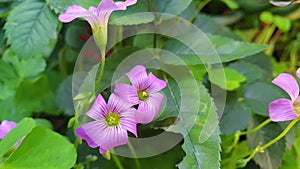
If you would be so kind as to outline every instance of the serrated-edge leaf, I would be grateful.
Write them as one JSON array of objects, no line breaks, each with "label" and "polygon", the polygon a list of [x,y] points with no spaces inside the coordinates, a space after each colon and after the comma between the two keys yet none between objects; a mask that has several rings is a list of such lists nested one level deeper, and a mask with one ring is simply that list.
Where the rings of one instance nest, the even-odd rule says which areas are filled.
[{"label": "serrated-edge leaf", "polygon": [[14,8],[11,12],[7,19],[5,26],[7,41],[11,46],[14,52],[20,57],[29,57],[37,55],[41,55],[45,56],[49,55],[54,47],[54,45],[52,41],[57,39],[57,31],[58,21],[57,17],[50,9],[48,5],[44,2],[40,0],[25,0]]},{"label": "serrated-edge leaf", "polygon": [[[198,83],[200,91],[202,98],[205,97],[206,103],[205,109],[199,112],[198,116],[194,125],[188,135],[184,139],[183,149],[185,150],[186,154],[182,162],[178,164],[179,169],[187,169],[185,168],[194,169],[215,169],[220,168],[220,154],[221,148],[220,144],[221,142],[219,134],[220,132],[218,127],[215,127],[216,123],[218,124],[218,119],[216,109],[216,107],[208,93],[206,88],[201,84]],[[201,135],[203,135],[203,132],[207,132],[209,130],[210,135],[207,140],[203,142],[201,140]]]}]

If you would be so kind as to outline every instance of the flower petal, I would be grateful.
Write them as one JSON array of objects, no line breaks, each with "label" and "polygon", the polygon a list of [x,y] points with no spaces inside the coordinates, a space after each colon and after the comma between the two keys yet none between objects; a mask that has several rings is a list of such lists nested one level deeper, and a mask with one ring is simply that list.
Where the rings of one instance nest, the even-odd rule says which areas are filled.
[{"label": "flower petal", "polygon": [[293,102],[290,100],[284,98],[273,101],[269,105],[269,111],[270,119],[275,122],[283,121],[287,121],[295,119],[297,116],[293,106]]},{"label": "flower petal", "polygon": [[150,84],[149,85],[146,90],[151,93],[157,92],[161,90],[166,87],[166,82],[163,80],[159,79],[154,75],[151,73],[150,73],[146,81],[148,81],[146,82]]},{"label": "flower petal", "polygon": [[94,10],[90,11],[89,11],[82,7],[78,5],[73,5],[68,7],[65,13],[59,15],[58,19],[62,22],[67,23],[72,21],[77,18],[83,18],[87,20],[92,27],[96,27],[94,26],[98,25],[97,15],[95,15]]},{"label": "flower petal", "polygon": [[128,111],[121,114],[121,125],[124,129],[129,131],[135,135],[137,138],[137,123],[135,119],[136,109],[132,108],[128,110]]},{"label": "flower petal", "polygon": [[155,94],[151,94],[148,98],[147,101],[143,102],[140,102],[137,113],[136,114],[136,119],[138,123],[145,124],[150,123],[156,116],[159,113],[161,105],[163,101],[164,97],[165,96],[160,93],[153,93]]},{"label": "flower petal", "polygon": [[101,24],[102,25],[107,25],[109,18],[112,12],[116,10],[126,10],[126,7],[131,4],[130,3],[122,2],[115,2],[112,0],[102,0],[98,6],[97,8],[98,12],[98,17]]},{"label": "flower petal", "polygon": [[2,122],[0,126],[0,139],[2,139],[18,124],[12,121],[9,121],[5,120],[3,121]]},{"label": "flower petal", "polygon": [[288,93],[292,100],[294,100],[298,97],[299,93],[299,87],[297,82],[293,76],[289,74],[285,73],[282,73],[272,81],[272,83],[280,87],[285,91]]},{"label": "flower petal", "polygon": [[300,78],[300,68],[298,68],[296,72],[297,77]]},{"label": "flower petal", "polygon": [[94,121],[85,124],[76,129],[75,134],[81,138],[87,141],[88,145],[93,148],[100,146],[101,142],[107,138],[103,137],[105,136],[105,130],[107,127],[104,121]]},{"label": "flower petal", "polygon": [[102,140],[100,144],[100,148],[99,150],[101,154],[105,153],[108,150],[114,147],[126,144],[128,142],[128,138],[127,131],[122,128],[123,127],[117,126],[115,127],[107,127],[103,133],[104,135]]},{"label": "flower petal", "polygon": [[126,101],[132,104],[133,105],[135,105],[139,103],[139,99],[137,90],[134,86],[126,84],[117,84],[114,90],[114,92],[117,96]]},{"label": "flower petal", "polygon": [[96,120],[100,120],[103,119],[104,115],[108,112],[108,109],[106,103],[101,94],[99,94],[96,99],[93,105],[92,106],[86,114],[88,116]]},{"label": "flower petal", "polygon": [[136,66],[130,71],[126,74],[130,80],[133,85],[138,89],[140,90],[144,89],[143,86],[145,86],[145,81],[147,78],[148,77],[147,74],[145,67],[141,66],[142,65],[138,65]]},{"label": "flower petal", "polygon": [[132,105],[128,102],[127,102],[114,94],[110,94],[112,95],[109,98],[108,105],[109,111],[116,113],[120,113],[128,111]]}]

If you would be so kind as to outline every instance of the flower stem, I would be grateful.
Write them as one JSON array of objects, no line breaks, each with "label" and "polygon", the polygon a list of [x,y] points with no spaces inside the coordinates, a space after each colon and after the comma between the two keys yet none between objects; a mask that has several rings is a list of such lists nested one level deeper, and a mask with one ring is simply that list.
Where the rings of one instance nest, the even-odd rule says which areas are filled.
[{"label": "flower stem", "polygon": [[111,149],[112,154],[111,152],[112,157],[116,164],[119,169],[124,169],[124,168],[120,160],[115,154],[113,149]]},{"label": "flower stem", "polygon": [[235,137],[233,142],[231,146],[226,150],[227,153],[231,152],[234,147],[238,144],[240,136],[245,135],[251,134],[259,130],[271,122],[271,121],[272,120],[268,119],[266,120],[262,123],[256,127],[254,129],[250,130],[244,132],[238,131],[235,133]]},{"label": "flower stem", "polygon": [[299,120],[300,122],[300,117],[299,117],[295,119],[279,134],[279,135],[272,140],[267,143],[268,144],[262,145],[264,146],[259,145],[254,149],[250,155],[250,156],[245,159],[239,160],[238,163],[243,164],[238,167],[241,167],[246,166],[249,161],[254,157],[256,153],[261,152],[259,153],[263,153],[265,149],[266,149],[272,145],[277,142],[285,136],[292,128]]},{"label": "flower stem", "polygon": [[129,139],[128,142],[128,146],[130,150],[130,151],[133,156],[137,169],[141,169],[139,161],[134,149]]},{"label": "flower stem", "polygon": [[275,138],[263,146],[262,147],[261,146],[259,150],[260,152],[266,149],[272,145],[277,142],[287,134],[292,128],[300,119],[300,117],[299,117],[295,119],[285,128],[285,130]]},{"label": "flower stem", "polygon": [[244,135],[251,134],[259,130],[271,122],[272,122],[271,119],[268,119],[266,120],[262,123],[253,129],[243,132],[240,132],[240,135]]},{"label": "flower stem", "polygon": [[105,54],[105,49],[100,49],[101,51],[101,65],[97,80],[95,86],[95,94],[96,94],[98,89],[99,89],[102,79],[104,71],[105,65],[105,56],[106,52]]}]

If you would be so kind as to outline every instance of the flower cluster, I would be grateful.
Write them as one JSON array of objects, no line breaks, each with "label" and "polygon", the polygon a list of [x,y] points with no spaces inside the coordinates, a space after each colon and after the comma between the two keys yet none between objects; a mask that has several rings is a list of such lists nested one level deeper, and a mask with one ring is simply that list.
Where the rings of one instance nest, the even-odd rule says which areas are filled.
[{"label": "flower cluster", "polygon": [[[290,97],[292,99],[281,98],[274,101],[269,104],[269,112],[270,118],[271,120],[276,122],[283,121],[287,121],[292,120],[296,118],[300,115],[300,103],[299,90],[299,86],[297,82],[293,76],[287,73],[282,73],[271,82],[284,90]],[[299,79],[300,77],[300,68],[299,68],[296,73],[298,77]]]},{"label": "flower cluster", "polygon": [[[87,141],[88,145],[93,148],[100,147],[99,151],[102,154],[113,147],[125,144],[128,142],[128,138],[127,131],[129,131],[137,137],[137,124],[139,123],[146,124],[152,121],[156,116],[159,113],[164,97],[159,91],[166,87],[166,82],[157,78],[156,76],[151,73],[148,76],[145,67],[138,65],[126,74],[131,81],[131,85],[127,84],[117,84],[114,91],[110,96],[107,104],[100,93],[94,103],[86,114],[88,116],[94,120],[94,121],[84,124],[77,129],[76,128],[75,134],[81,138]],[[137,106],[137,109],[133,108]]]}]

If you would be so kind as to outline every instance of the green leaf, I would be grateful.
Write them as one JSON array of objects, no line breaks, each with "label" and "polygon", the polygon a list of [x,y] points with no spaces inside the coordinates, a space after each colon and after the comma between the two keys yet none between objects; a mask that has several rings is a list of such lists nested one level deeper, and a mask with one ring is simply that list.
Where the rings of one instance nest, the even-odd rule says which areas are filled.
[{"label": "green leaf", "polygon": [[50,7],[52,9],[56,12],[54,13],[59,13],[57,14],[65,12],[66,8],[76,3],[76,1],[72,0],[46,0],[47,3]]},{"label": "green leaf", "polygon": [[[189,65],[193,65],[205,62],[206,63],[229,62],[234,60],[243,58],[257,53],[265,49],[266,49],[267,45],[263,45],[247,43],[240,41],[236,41],[232,39],[220,36],[214,35],[208,35],[207,33],[208,40],[205,39],[200,39],[195,42],[195,46],[197,46],[199,51],[203,51],[201,56],[197,56],[191,49],[177,40],[171,40],[165,44],[164,49],[169,51],[175,54],[187,64]],[[176,65],[182,63],[175,63],[171,60],[162,60],[163,62]],[[181,38],[188,38],[192,39],[195,35],[193,33],[186,35]],[[212,45],[211,50],[207,49],[209,44],[202,44],[207,42],[209,40]]]},{"label": "green leaf", "polygon": [[269,82],[256,82],[245,87],[243,95],[244,95],[245,100],[248,105],[252,110],[255,113],[264,116],[269,116],[268,105],[270,102],[280,98],[288,98],[287,94],[281,89],[278,87]]},{"label": "green leaf", "polygon": [[228,135],[230,134],[234,134],[236,131],[245,129],[248,125],[251,119],[250,110],[243,101],[238,101],[236,94],[233,94],[229,93],[228,95],[227,93],[227,98],[225,108],[220,121],[221,133],[224,134]]},{"label": "green leaf", "polygon": [[41,126],[37,126],[27,135],[19,147],[6,161],[4,161],[0,167],[0,169],[24,169],[22,168],[31,169],[43,169],[47,168],[56,169],[69,169],[75,164],[76,160],[76,150],[74,146],[67,140],[62,136],[46,128]]},{"label": "green leaf", "polygon": [[[262,153],[257,153],[254,157],[255,162],[263,169],[273,169],[278,168],[282,160],[285,150],[286,146],[285,145],[285,139],[282,139],[275,144],[274,144],[268,148]],[[255,146],[262,145],[263,145],[267,143],[273,139],[281,133],[282,129],[278,123],[271,123],[260,130],[252,134],[248,135],[247,136],[247,140],[248,144],[252,150],[253,149],[257,147]],[[252,123],[250,124],[249,129],[251,129],[259,125],[263,121],[258,118],[258,117],[254,117]]]},{"label": "green leaf", "polygon": [[[192,23],[195,25],[202,31],[205,33],[214,34],[223,36],[234,39],[239,39],[239,37],[223,24],[218,23],[214,18],[208,15],[202,14],[198,14],[194,22]],[[238,16],[237,17],[238,19]]]},{"label": "green leaf", "polygon": [[184,11],[189,5],[192,1],[193,0],[152,0],[152,12],[157,12],[170,14],[174,15],[178,15]]},{"label": "green leaf", "polygon": [[232,63],[228,67],[232,69],[233,69],[242,74],[246,77],[248,83],[250,83],[254,82],[258,80],[266,80],[262,78],[263,74],[263,70],[258,66],[257,66],[254,64],[247,62],[243,60]]},{"label": "green leaf", "polygon": [[23,120],[19,122],[15,128],[8,133],[0,143],[0,157],[3,157],[6,152],[20,140],[21,140],[21,138],[27,135],[35,126],[35,122],[33,119],[29,118],[24,118]]},{"label": "green leaf", "polygon": [[173,78],[168,78],[167,80],[165,79],[168,85],[167,86],[164,90],[163,88],[163,92],[167,101],[166,107],[165,107],[163,112],[157,116],[155,120],[163,120],[172,117],[177,117],[179,113],[180,100],[181,98],[180,94],[180,90],[176,82]]},{"label": "green leaf", "polygon": [[8,80],[17,78],[17,75],[11,65],[10,65],[2,60],[0,60],[0,82],[3,81],[1,82]]},{"label": "green leaf", "polygon": [[260,70],[262,70],[262,80],[267,80],[271,78],[273,78],[273,65],[270,57],[262,52],[245,58],[243,60],[247,62],[251,63],[261,68]]},{"label": "green leaf", "polygon": [[[4,54],[4,59],[5,59],[11,62],[17,73],[21,78],[30,78],[36,76],[45,70],[46,66],[46,62],[45,59],[39,56],[23,58],[19,58],[17,55],[13,54],[11,50],[9,48]],[[29,65],[31,66],[28,66]]]},{"label": "green leaf", "polygon": [[59,109],[65,113],[63,114],[70,115],[74,115],[74,111],[75,113],[74,107],[72,95],[72,76],[69,76],[68,78],[63,81],[60,85],[59,89],[57,91],[56,97],[55,101],[58,106]]},{"label": "green leaf", "polygon": [[7,41],[11,46],[13,52],[17,54],[19,57],[26,58],[34,56],[41,55],[46,57],[50,55],[55,46],[57,38],[57,34],[58,20],[56,15],[51,11],[49,7],[44,1],[40,0],[26,0],[14,7],[7,19],[5,26]]},{"label": "green leaf", "polygon": [[19,121],[25,117],[27,117],[31,115],[31,112],[26,112],[18,110],[15,105],[14,96],[11,97],[4,100],[0,100],[1,113],[0,114],[0,121],[4,120]]},{"label": "green leaf", "polygon": [[[245,76],[241,74],[233,69],[227,68],[223,69],[216,69],[211,71],[209,75],[209,79],[210,81],[223,89],[231,91],[236,89],[240,87],[241,83],[245,82],[246,80]],[[226,82],[224,84],[224,79],[220,78],[225,72],[225,78]],[[227,86],[224,86],[225,85]]]},{"label": "green leaf", "polygon": [[16,92],[17,88],[18,87],[20,83],[20,79],[10,79],[12,80],[7,80],[3,83],[0,82],[0,100],[5,100],[9,98],[14,96]]},{"label": "green leaf", "polygon": [[[186,155],[183,160],[180,164],[178,164],[179,169],[215,169],[220,168],[220,144],[219,129],[214,127],[218,123],[218,119],[215,105],[214,104],[206,89],[202,84],[198,83],[200,93],[201,97],[201,102],[205,104],[204,109],[200,110],[194,125],[187,136],[185,136],[183,146],[182,146],[186,153]],[[202,136],[207,134],[211,136],[207,140],[203,142]]]},{"label": "green leaf", "polygon": [[75,4],[79,5],[87,9],[91,6],[93,6],[97,7],[99,3],[99,1],[91,0],[46,0],[47,4],[57,13],[64,13],[67,8],[68,7]]},{"label": "green leaf", "polygon": [[15,103],[17,108],[22,111],[29,112],[41,112],[43,111],[54,115],[58,113],[55,106],[54,99],[54,95],[50,89],[48,80],[46,76],[42,76],[32,81],[22,81],[18,89],[17,90],[15,98]]},{"label": "green leaf", "polygon": [[53,125],[52,124],[49,120],[41,118],[35,118],[34,120],[37,126],[40,125],[38,126],[43,126],[50,129],[53,129]]},{"label": "green leaf", "polygon": [[125,10],[114,11],[110,17],[110,24],[119,25],[134,25],[147,23],[152,22],[155,18],[153,14],[147,13],[142,13],[144,12],[148,12],[148,7],[141,2],[139,0],[137,3],[131,6],[127,7],[127,9]]}]

